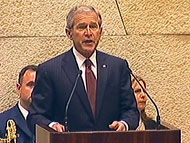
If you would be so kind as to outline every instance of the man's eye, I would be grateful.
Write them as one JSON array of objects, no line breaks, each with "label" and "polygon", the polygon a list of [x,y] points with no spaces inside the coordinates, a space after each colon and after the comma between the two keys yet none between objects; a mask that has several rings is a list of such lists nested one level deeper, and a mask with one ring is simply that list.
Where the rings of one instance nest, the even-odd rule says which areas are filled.
[{"label": "man's eye", "polygon": [[86,29],[87,25],[78,25],[77,28],[78,30],[82,30]]},{"label": "man's eye", "polygon": [[137,94],[141,93],[141,90],[135,90],[136,95]]},{"label": "man's eye", "polygon": [[31,87],[35,86],[35,83],[34,82],[30,82],[26,85]]},{"label": "man's eye", "polygon": [[89,28],[93,30],[94,30],[98,29],[98,25],[96,24],[93,24],[89,25]]},{"label": "man's eye", "polygon": [[95,31],[96,30],[99,28],[99,25],[95,23],[93,23],[89,25],[85,24],[81,24],[80,26],[80,23],[77,27],[76,26],[77,30],[82,31],[88,28],[91,30]]}]

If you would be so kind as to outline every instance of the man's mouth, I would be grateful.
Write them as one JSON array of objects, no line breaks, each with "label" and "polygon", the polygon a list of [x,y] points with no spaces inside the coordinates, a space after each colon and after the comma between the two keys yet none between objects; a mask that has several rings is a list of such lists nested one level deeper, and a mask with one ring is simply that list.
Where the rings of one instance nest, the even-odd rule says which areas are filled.
[{"label": "man's mouth", "polygon": [[146,104],[146,101],[139,101],[140,104]]},{"label": "man's mouth", "polygon": [[92,40],[86,40],[84,41],[83,42],[83,43],[88,44],[92,44],[96,43]]}]

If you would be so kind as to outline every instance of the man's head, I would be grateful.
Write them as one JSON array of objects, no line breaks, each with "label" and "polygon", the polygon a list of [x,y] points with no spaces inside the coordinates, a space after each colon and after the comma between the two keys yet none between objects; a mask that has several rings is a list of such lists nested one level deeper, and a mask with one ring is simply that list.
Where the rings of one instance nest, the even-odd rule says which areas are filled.
[{"label": "man's head", "polygon": [[20,98],[20,102],[22,107],[24,107],[27,111],[28,109],[28,108],[31,102],[31,94],[33,90],[35,84],[35,80],[36,76],[37,66],[33,65],[29,65],[25,67],[20,71],[17,85],[17,93],[19,94]]},{"label": "man's head", "polygon": [[[133,87],[137,102],[138,106],[138,107],[140,110],[141,111],[145,109],[147,100],[148,99],[146,93],[144,93],[143,89],[142,89],[138,83],[137,83],[135,79],[133,79],[132,82],[132,87]],[[139,81],[144,88],[146,89],[146,82],[141,78],[142,77],[136,76]]]},{"label": "man's head", "polygon": [[102,19],[100,14],[96,9],[91,6],[79,5],[81,6],[77,6],[71,9],[68,15],[66,21],[67,19],[66,33],[69,38],[73,41],[74,46],[78,52],[82,54],[83,56],[87,58],[91,56],[96,49],[97,46],[99,42],[102,32]]}]

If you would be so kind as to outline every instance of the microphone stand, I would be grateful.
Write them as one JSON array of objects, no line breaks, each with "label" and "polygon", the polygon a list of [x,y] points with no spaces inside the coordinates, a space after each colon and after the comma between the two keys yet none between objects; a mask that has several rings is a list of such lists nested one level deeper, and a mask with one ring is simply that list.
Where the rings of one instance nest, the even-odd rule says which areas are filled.
[{"label": "microphone stand", "polygon": [[66,105],[65,112],[65,116],[64,120],[65,130],[67,132],[69,132],[68,125],[68,116],[67,118],[68,114],[68,109],[73,95],[76,88],[77,84],[79,78],[82,73],[82,72],[80,69],[79,71],[76,78],[75,82],[70,95]]}]

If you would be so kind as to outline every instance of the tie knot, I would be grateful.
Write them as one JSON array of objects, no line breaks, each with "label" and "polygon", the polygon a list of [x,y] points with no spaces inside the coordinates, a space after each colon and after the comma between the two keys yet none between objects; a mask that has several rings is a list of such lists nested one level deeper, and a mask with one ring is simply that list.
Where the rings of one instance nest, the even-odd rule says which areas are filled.
[{"label": "tie knot", "polygon": [[92,63],[90,59],[86,59],[84,63],[85,63],[85,67],[89,68],[90,70],[91,68]]}]

